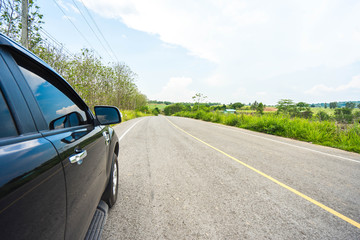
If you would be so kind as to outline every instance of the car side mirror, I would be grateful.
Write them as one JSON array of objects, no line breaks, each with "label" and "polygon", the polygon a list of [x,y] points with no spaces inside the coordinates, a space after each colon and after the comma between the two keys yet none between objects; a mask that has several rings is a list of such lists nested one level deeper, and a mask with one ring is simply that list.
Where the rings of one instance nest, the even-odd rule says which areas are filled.
[{"label": "car side mirror", "polygon": [[81,115],[77,112],[72,112],[65,115],[55,119],[50,122],[49,126],[50,130],[54,129],[67,128],[65,127],[80,126],[83,121],[83,119]]},{"label": "car side mirror", "polygon": [[95,106],[94,109],[97,120],[99,121],[101,125],[107,125],[119,123],[122,121],[121,116],[121,114],[118,108],[111,106]]}]

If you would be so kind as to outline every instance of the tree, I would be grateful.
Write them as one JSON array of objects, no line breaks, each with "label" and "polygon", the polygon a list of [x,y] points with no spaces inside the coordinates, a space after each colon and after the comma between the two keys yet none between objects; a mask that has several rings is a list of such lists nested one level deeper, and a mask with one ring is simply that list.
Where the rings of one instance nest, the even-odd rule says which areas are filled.
[{"label": "tree", "polygon": [[338,106],[337,102],[330,102],[329,105],[330,109],[334,109],[338,107]]},{"label": "tree", "polygon": [[255,102],[252,104],[251,103],[251,108],[252,110],[256,110],[259,104],[257,101],[253,101]]},{"label": "tree", "polygon": [[346,107],[342,108],[337,108],[334,113],[336,121],[342,123],[352,123],[354,118],[354,115],[352,113],[353,109]]},{"label": "tree", "polygon": [[176,104],[172,104],[165,107],[164,110],[165,115],[172,115],[178,112],[185,111],[189,111],[191,110],[191,106],[187,104],[175,103]]},{"label": "tree", "polygon": [[239,109],[243,107],[244,106],[246,105],[244,104],[239,102],[235,102],[237,103],[230,104],[229,107],[235,109]]},{"label": "tree", "polygon": [[[82,49],[81,52],[70,57],[64,52],[62,47],[56,47],[49,44],[40,36],[40,30],[43,23],[42,19],[43,15],[39,13],[40,8],[36,5],[34,0],[28,0],[29,5],[28,26],[29,50],[31,51],[42,59],[67,80],[70,85],[75,89],[88,105],[91,108],[96,105],[114,105],[121,109],[135,110],[147,105],[147,97],[139,91],[135,83],[136,74],[125,63],[116,63],[112,66],[107,66],[102,63],[101,58],[96,57],[93,51],[88,49]],[[21,38],[20,35],[23,26],[21,22],[21,0],[0,0],[0,31],[15,41],[19,42]]]},{"label": "tree", "polygon": [[256,112],[260,113],[262,115],[264,111],[264,106],[262,102],[261,102],[257,105],[256,110]]},{"label": "tree", "polygon": [[278,110],[277,109],[277,113],[281,113],[288,114],[294,111],[295,107],[295,103],[290,99],[281,99],[276,106]]},{"label": "tree", "polygon": [[145,113],[149,113],[150,111],[148,106],[147,105],[145,106],[141,106],[136,109],[138,111]]},{"label": "tree", "polygon": [[346,102],[345,107],[350,109],[354,109],[356,106],[355,102]]},{"label": "tree", "polygon": [[199,104],[203,102],[203,101],[208,97],[201,93],[196,93],[192,98],[195,103],[196,106],[197,104],[197,111],[199,108]]},{"label": "tree", "polygon": [[152,110],[152,114],[156,116],[158,116],[158,115],[160,112],[159,108],[157,107],[156,107]]},{"label": "tree", "polygon": [[310,108],[309,104],[308,104],[304,102],[298,102],[296,105],[296,106],[300,112],[301,111],[310,110]]},{"label": "tree", "polygon": [[[16,42],[20,42],[21,38],[21,31],[24,26],[21,21],[22,0],[0,0],[0,31],[7,36]],[[34,0],[29,0],[28,5],[28,18],[27,20],[28,32],[27,36],[28,46],[24,46],[31,50],[32,50],[39,45],[42,40],[39,30],[42,28],[43,20],[43,15],[39,13],[40,7],[36,5]]]},{"label": "tree", "polygon": [[324,105],[325,110],[327,107],[328,107],[326,102]]},{"label": "tree", "polygon": [[298,117],[307,118],[311,118],[313,114],[309,105],[310,104],[308,104],[304,102],[300,102],[296,104],[290,99],[281,99],[276,106],[278,108],[277,112],[278,114],[281,113],[290,115],[292,117]]}]

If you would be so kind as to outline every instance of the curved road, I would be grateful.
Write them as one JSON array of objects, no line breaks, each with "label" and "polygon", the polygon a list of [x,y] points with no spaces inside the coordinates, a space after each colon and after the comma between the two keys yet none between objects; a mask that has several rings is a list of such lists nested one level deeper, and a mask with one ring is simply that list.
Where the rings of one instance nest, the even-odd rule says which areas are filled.
[{"label": "curved road", "polygon": [[159,116],[136,119],[120,124],[115,129],[120,139],[119,169],[120,167],[118,203],[110,210],[103,234],[103,239],[360,239],[360,155],[317,145],[221,125],[185,118]]}]

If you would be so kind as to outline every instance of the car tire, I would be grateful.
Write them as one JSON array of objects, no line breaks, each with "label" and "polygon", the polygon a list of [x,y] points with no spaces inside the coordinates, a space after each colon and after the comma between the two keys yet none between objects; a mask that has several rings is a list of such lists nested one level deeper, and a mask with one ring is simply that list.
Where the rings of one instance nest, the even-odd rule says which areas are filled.
[{"label": "car tire", "polygon": [[115,203],[116,203],[118,191],[118,162],[116,154],[113,154],[112,165],[110,175],[109,182],[104,194],[105,198],[104,200],[108,205],[110,209]]}]

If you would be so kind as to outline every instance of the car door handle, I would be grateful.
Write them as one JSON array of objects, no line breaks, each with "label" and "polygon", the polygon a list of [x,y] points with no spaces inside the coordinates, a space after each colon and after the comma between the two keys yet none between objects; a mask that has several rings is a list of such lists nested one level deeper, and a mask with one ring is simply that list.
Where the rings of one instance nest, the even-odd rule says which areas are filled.
[{"label": "car door handle", "polygon": [[79,164],[78,165],[82,164],[83,160],[87,155],[87,151],[85,150],[82,151],[71,156],[69,158],[70,163],[74,164],[75,163]]},{"label": "car door handle", "polygon": [[108,132],[106,131],[102,133],[105,139],[106,144],[107,146],[110,142],[110,136]]}]

